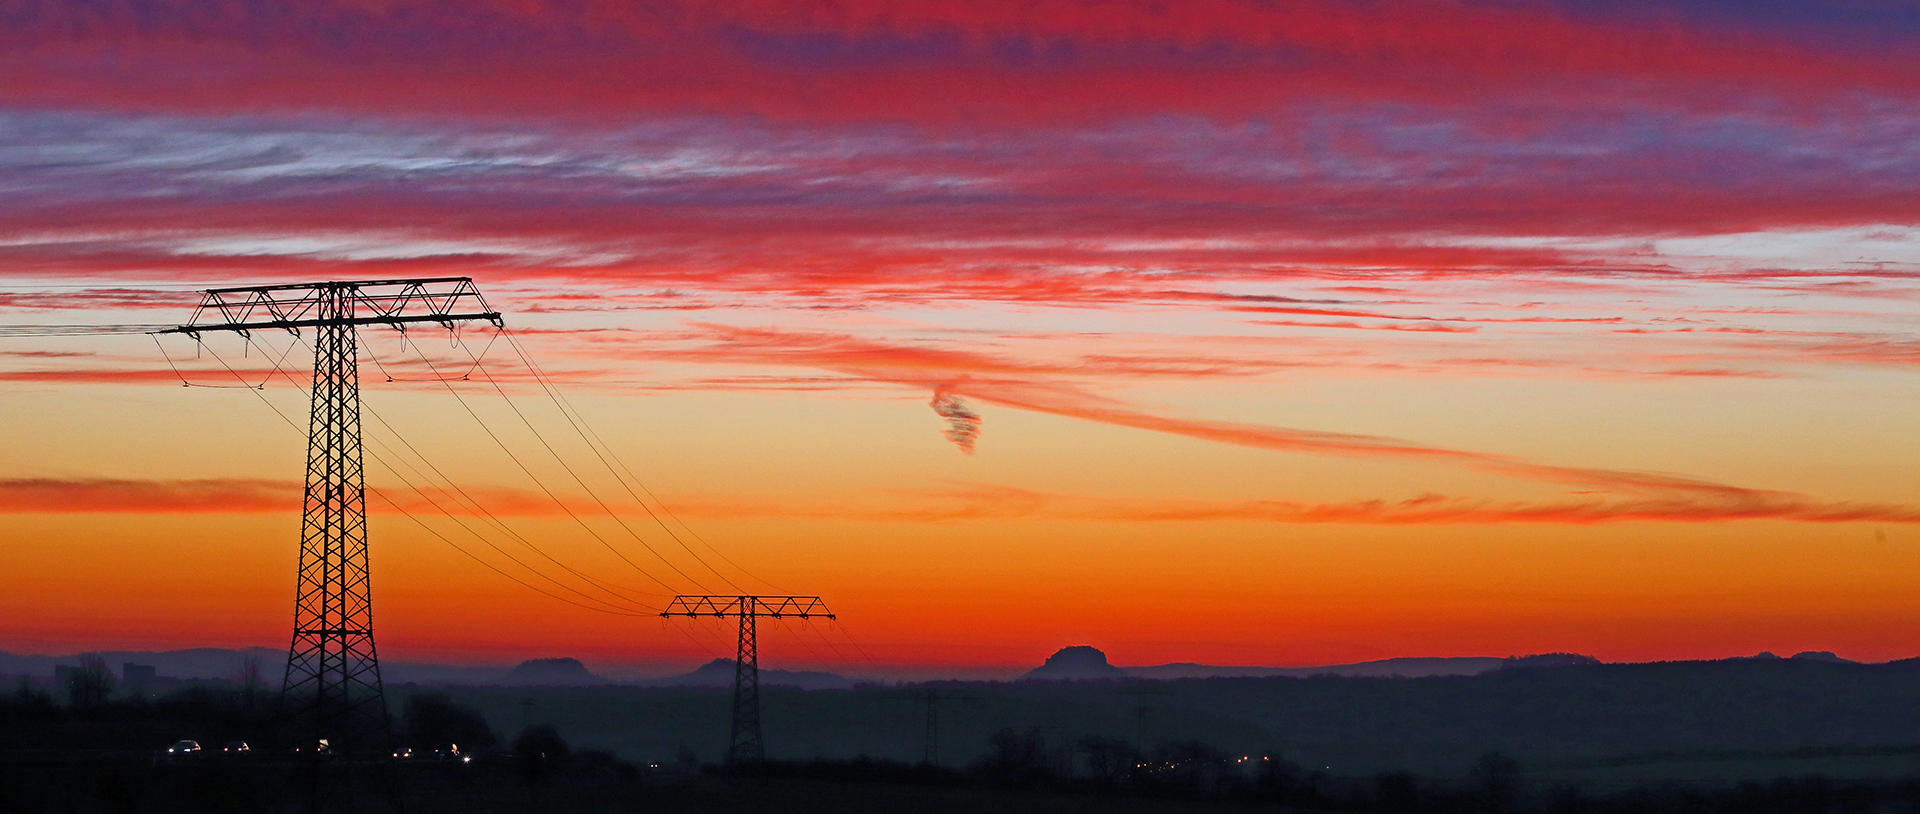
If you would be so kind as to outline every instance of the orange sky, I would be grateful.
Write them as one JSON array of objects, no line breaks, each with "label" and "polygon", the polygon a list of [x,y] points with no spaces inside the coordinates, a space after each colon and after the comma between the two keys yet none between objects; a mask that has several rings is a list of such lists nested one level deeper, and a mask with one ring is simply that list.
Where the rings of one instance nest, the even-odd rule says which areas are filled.
[{"label": "orange sky", "polygon": [[[1444,463],[1276,451],[986,405],[979,451],[967,456],[939,436],[940,420],[911,394],[598,393],[581,386],[580,410],[676,513],[725,555],[783,591],[823,594],[846,623],[766,636],[768,663],[890,675],[934,674],[953,665],[977,675],[1033,662],[1065,643],[1094,643],[1123,665],[1173,661],[1300,666],[1406,655],[1480,655],[1572,650],[1624,661],[1825,649],[1863,660],[1905,657],[1914,647],[1907,582],[1916,562],[1911,517],[1840,522],[1762,519],[1450,519],[1417,513],[1436,493],[1473,506],[1604,505],[1638,495],[1533,481]],[[14,392],[5,419],[23,433],[5,465],[65,484],[71,504],[15,507],[3,595],[9,649],[51,653],[85,648],[271,645],[284,636],[293,562],[300,437],[247,391],[61,384]],[[1650,388],[1633,404],[1617,385],[1605,405],[1564,407],[1560,421],[1602,429],[1566,438],[1538,415],[1519,420],[1502,444],[1503,415],[1466,420],[1430,437],[1524,458],[1662,471],[1821,496],[1821,502],[1900,512],[1899,482],[1912,451],[1898,444],[1899,409],[1855,404],[1849,421],[1800,426],[1787,399],[1703,438],[1682,410],[1615,426],[1618,435],[1659,430],[1673,443],[1629,449],[1604,435],[1608,416],[1659,413],[1658,402],[1699,391]],[[592,613],[510,583],[371,499],[381,646],[390,659],[493,663],[564,653],[613,670],[660,672],[727,653],[729,634],[713,625]],[[541,498],[441,385],[368,383],[368,403],[443,470],[548,553],[657,607],[664,592]],[[729,591],[624,500],[608,501],[703,590]],[[549,405],[519,387],[508,392],[575,466],[594,463]],[[1413,516],[1268,517],[1274,506],[1411,502]],[[592,528],[672,584],[680,586],[576,488],[566,494]],[[502,397],[465,382],[461,392],[526,461],[540,448],[506,427]],[[406,504],[429,524],[498,565],[508,565],[416,496]],[[1858,449],[1857,464],[1814,466],[1787,461],[1817,449]],[[1327,413],[1303,424],[1372,430],[1363,416]],[[100,485],[163,480],[178,493],[126,493]],[[284,385],[264,392],[296,418],[302,394]],[[748,590],[771,592],[709,553],[704,559]],[[604,498],[622,488],[603,470],[587,481]],[[371,483],[396,495],[408,494],[375,463]],[[1422,411],[1459,410],[1438,386]],[[1769,450],[1726,442],[1739,434],[1772,439]],[[534,470],[549,485],[565,479],[551,463]],[[1331,382],[1327,389],[1376,387],[1370,382]],[[198,477],[226,480],[185,491]]]}]

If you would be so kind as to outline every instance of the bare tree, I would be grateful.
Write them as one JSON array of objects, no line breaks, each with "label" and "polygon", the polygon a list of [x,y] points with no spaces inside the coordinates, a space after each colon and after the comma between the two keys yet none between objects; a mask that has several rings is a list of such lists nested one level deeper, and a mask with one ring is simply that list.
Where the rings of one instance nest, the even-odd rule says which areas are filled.
[{"label": "bare tree", "polygon": [[78,710],[97,706],[105,702],[114,690],[114,679],[111,671],[102,659],[92,656],[81,658],[79,666],[69,672],[66,687],[71,705]]},{"label": "bare tree", "polygon": [[259,658],[249,652],[242,658],[235,681],[240,690],[243,702],[248,708],[252,708],[264,687],[262,675],[262,666]]}]

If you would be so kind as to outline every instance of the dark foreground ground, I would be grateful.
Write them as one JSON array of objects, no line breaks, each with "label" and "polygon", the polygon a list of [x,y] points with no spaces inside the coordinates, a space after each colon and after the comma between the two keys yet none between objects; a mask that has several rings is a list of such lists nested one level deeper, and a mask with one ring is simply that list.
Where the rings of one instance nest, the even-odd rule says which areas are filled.
[{"label": "dark foreground ground", "polygon": [[1321,776],[1303,784],[1250,775],[1178,778],[1157,784],[1107,785],[1035,775],[1016,776],[864,761],[776,765],[748,776],[607,762],[538,768],[500,755],[471,764],[312,765],[269,761],[210,761],[170,763],[148,756],[11,753],[0,754],[0,812],[171,814],[189,812],[394,812],[398,814],[487,814],[505,812],[806,814],[832,812],[923,814],[994,812],[1044,814],[1281,811],[1539,814],[1775,813],[1802,812],[1885,814],[1920,811],[1920,778],[1863,781],[1811,776],[1716,787],[1655,786],[1607,791],[1525,781],[1515,765],[1460,779],[1432,779],[1401,773],[1349,778]]},{"label": "dark foreground ground", "polygon": [[402,812],[409,814],[490,814],[494,812],[621,812],[773,814],[808,814],[812,812],[862,812],[914,814],[993,812],[1048,814],[1228,811],[1250,808],[1200,800],[1140,799],[1046,790],[920,784],[901,782],[681,773],[624,778],[587,773],[530,781],[515,770],[432,766],[420,771],[390,771],[385,775],[363,768],[349,774],[331,766],[315,784],[311,771],[297,766],[153,766],[124,761],[80,764],[0,765],[0,812],[120,812],[257,812],[274,814],[315,811]]},{"label": "dark foreground ground", "polygon": [[[765,691],[766,746],[775,763],[752,778],[713,773],[727,730],[727,691],[674,688],[390,688],[390,746],[424,755],[460,753],[473,761],[404,760],[385,767],[323,763],[317,773],[291,761],[315,731],[290,713],[300,705],[256,687],[206,683],[153,696],[80,681],[51,690],[29,681],[0,694],[0,812],[599,812],[753,812],[1140,811],[1619,812],[1920,812],[1920,660],[1876,666],[1781,661],[1518,668],[1475,677],[1398,679],[1220,679],[1183,681],[954,684],[809,692],[772,688]],[[170,760],[156,752],[181,739],[198,740],[208,753]],[[222,750],[243,741],[253,746],[245,755]]]}]

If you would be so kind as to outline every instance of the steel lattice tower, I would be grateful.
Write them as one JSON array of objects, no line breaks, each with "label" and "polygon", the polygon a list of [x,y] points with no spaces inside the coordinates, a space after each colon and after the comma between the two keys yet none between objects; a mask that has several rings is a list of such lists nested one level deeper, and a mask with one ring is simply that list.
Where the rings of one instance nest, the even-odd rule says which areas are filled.
[{"label": "steel lattice tower", "polygon": [[[314,328],[315,340],[303,514],[293,627],[282,697],[314,735],[306,750],[325,742],[334,753],[362,756],[384,748],[388,717],[374,637],[357,364],[357,325],[384,324],[399,328],[410,322],[435,322],[451,328],[456,321],[482,319],[501,324],[500,314],[489,311],[469,277],[325,283],[209,290],[190,324],[166,332],[192,334],[228,330],[246,336],[251,330]],[[455,313],[468,304],[478,307],[466,313]]]},{"label": "steel lattice tower", "polygon": [[316,335],[301,544],[293,629],[283,687],[285,696],[296,705],[307,706],[317,737],[327,740],[332,748],[349,753],[385,734],[389,722],[375,644],[368,558],[357,358],[356,328],[347,321],[353,314],[352,289],[330,288],[320,291]]},{"label": "steel lattice tower", "polygon": [[726,760],[731,766],[757,765],[766,761],[761,726],[756,621],[758,617],[835,618],[818,596],[740,596],[680,595],[672,600],[662,617],[738,616],[739,624],[731,729]]},{"label": "steel lattice tower", "polygon": [[728,763],[762,764],[765,756],[761,732],[759,701],[759,673],[757,659],[757,615],[743,611],[740,615],[739,632],[736,654],[735,685],[732,702],[732,720],[729,740]]}]

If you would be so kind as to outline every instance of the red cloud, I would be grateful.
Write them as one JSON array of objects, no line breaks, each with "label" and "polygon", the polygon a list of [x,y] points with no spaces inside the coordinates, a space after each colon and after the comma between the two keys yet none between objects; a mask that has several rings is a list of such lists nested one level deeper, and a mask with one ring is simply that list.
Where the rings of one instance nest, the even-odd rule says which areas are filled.
[{"label": "red cloud", "polygon": [[[1318,504],[1271,500],[1232,501],[1111,499],[1051,494],[1003,486],[973,485],[919,496],[935,503],[916,507],[785,505],[769,501],[676,501],[679,514],[715,517],[765,516],[915,522],[1018,518],[1067,519],[1120,522],[1243,521],[1256,522],[1385,524],[1594,523],[1633,521],[1713,522],[1764,519],[1815,522],[1920,522],[1920,506],[1819,501],[1799,496],[1744,491],[1610,500],[1594,499],[1554,502],[1491,501],[1430,495],[1400,501],[1374,500]],[[41,478],[0,480],[0,513],[278,513],[299,511],[303,487],[297,482],[247,479],[154,480]],[[461,498],[430,488],[423,494],[387,488],[391,501],[369,499],[368,509],[378,514],[401,509],[429,518],[444,509],[458,516],[472,516]],[[563,512],[546,497],[519,489],[467,489],[494,517],[559,515]]]},{"label": "red cloud", "polygon": [[[305,489],[300,482],[256,479],[185,479],[181,480],[16,478],[0,480],[0,513],[299,513]],[[467,487],[461,496],[433,486],[414,491],[399,486],[368,490],[384,494],[392,500],[378,500],[370,493],[366,508],[374,514],[402,510],[429,517],[450,513],[461,518],[478,515],[465,501],[469,496],[494,516],[562,516],[567,508],[587,516],[601,512],[598,505],[583,498],[566,498],[566,508],[540,492],[500,487]],[[614,506],[632,515],[643,511],[637,507]]]},{"label": "red cloud", "polygon": [[16,478],[0,480],[0,511],[15,513],[247,513],[299,511],[304,488],[298,482],[246,479],[138,480],[95,478],[87,479]]},{"label": "red cloud", "polygon": [[759,115],[777,118],[1055,121],[1178,111],[1212,116],[1275,108],[1302,97],[1481,103],[1490,96],[1522,95],[1544,103],[1567,93],[1715,107],[1736,93],[1828,101],[1834,88],[1909,94],[1920,82],[1914,63],[1865,48],[1829,49],[1776,37],[1694,29],[1650,17],[1629,25],[1576,19],[1548,8],[1390,0],[1368,3],[1310,0],[1275,6],[1214,0],[1175,3],[973,2],[846,0],[826,3],[591,0],[587,2],[509,2],[296,0],[270,5],[124,0],[79,4],[45,0],[0,2],[0,97],[17,103],[108,105],[140,109],[227,111],[347,109],[406,115],[421,111],[624,118],[667,111]]},{"label": "red cloud", "polygon": [[1615,500],[1594,499],[1551,502],[1494,501],[1429,495],[1403,500],[1365,500],[1342,503],[1307,503],[1273,500],[1213,501],[1206,500],[1118,499],[1052,494],[1005,486],[970,485],[942,492],[911,495],[922,500],[922,505],[893,508],[861,506],[783,505],[769,502],[695,501],[681,504],[682,513],[716,517],[793,517],[890,522],[947,522],[1006,519],[1072,520],[1102,522],[1192,522],[1221,521],[1390,525],[1539,523],[1585,525],[1615,522],[1719,522],[1747,520],[1920,523],[1920,506],[1819,501],[1800,497],[1756,498],[1701,495]]},{"label": "red cloud", "polygon": [[1261,449],[1345,456],[1439,461],[1539,481],[1602,487],[1658,496],[1701,495],[1749,501],[1803,500],[1799,495],[1709,482],[1677,475],[1549,465],[1498,454],[1434,447],[1393,438],[1167,416],[1156,414],[1058,380],[1061,375],[1098,370],[1095,366],[1022,363],[971,351],[895,345],[840,334],[793,332],[708,325],[717,342],[694,349],[655,351],[659,355],[697,361],[816,367],[854,377],[967,396],[989,403],[1115,425]]},{"label": "red cloud", "polygon": [[[180,374],[165,368],[149,369],[85,369],[0,371],[0,381],[43,383],[81,384],[181,384]],[[203,381],[202,384],[232,385],[239,386],[240,382],[229,373],[221,372],[216,380]],[[239,371],[244,376],[251,376],[255,384],[269,376],[269,370]]]}]

